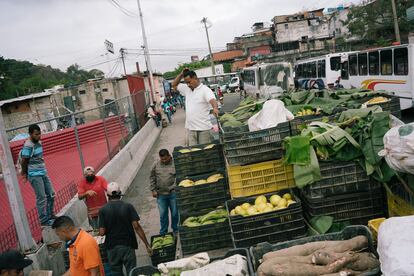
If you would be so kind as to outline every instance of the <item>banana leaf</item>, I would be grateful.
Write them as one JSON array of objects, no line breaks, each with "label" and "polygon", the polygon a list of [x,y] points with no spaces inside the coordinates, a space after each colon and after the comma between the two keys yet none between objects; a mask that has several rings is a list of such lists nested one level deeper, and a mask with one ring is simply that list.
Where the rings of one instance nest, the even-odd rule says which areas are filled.
[{"label": "banana leaf", "polygon": [[305,136],[295,136],[291,137],[284,138],[284,146],[286,150],[286,156],[284,160],[286,164],[290,164],[305,165],[310,164],[310,141],[309,137]]},{"label": "banana leaf", "polygon": [[321,179],[321,176],[319,164],[316,154],[313,148],[314,147],[310,147],[310,163],[306,165],[293,165],[294,167],[294,175],[295,183],[297,187],[302,188],[315,182]]},{"label": "banana leaf", "polygon": [[[335,151],[339,151],[346,143],[348,140],[355,148],[360,148],[360,146],[350,134],[339,127],[327,123],[321,122],[313,122],[308,126],[308,131],[312,132],[312,136],[311,141],[314,140],[320,145],[325,146],[329,146]],[[312,129],[316,130],[313,133],[312,130]]]}]

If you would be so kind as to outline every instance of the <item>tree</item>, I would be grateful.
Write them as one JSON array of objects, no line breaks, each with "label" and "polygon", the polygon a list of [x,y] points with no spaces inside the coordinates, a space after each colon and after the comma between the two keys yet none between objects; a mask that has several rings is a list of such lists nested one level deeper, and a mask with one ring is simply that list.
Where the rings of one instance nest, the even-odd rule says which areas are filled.
[{"label": "tree", "polygon": [[[351,6],[349,11],[348,18],[345,23],[349,29],[350,37],[355,37],[364,41],[368,44],[378,45],[378,41],[382,44],[395,40],[393,16],[392,11],[391,0],[377,0],[359,5]],[[406,9],[413,5],[414,5],[414,0],[394,0],[396,1],[398,21],[402,38],[406,39],[410,30],[414,25],[406,20]]]}]

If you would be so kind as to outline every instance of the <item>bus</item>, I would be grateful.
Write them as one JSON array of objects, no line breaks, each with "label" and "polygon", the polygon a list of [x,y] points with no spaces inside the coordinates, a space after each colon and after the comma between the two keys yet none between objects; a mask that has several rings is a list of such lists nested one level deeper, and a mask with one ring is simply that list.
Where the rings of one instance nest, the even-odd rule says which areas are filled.
[{"label": "bus", "polygon": [[244,89],[248,95],[259,98],[269,99],[278,97],[283,91],[287,91],[294,88],[293,67],[291,63],[287,62],[275,62],[277,63],[259,64],[243,68],[242,72],[242,76]]},{"label": "bus", "polygon": [[406,44],[404,45],[392,46],[345,53],[341,61],[341,83],[344,88],[359,88],[375,90],[383,90],[393,92],[398,96],[405,97],[400,99],[402,109],[412,108],[413,102],[414,84],[412,79],[414,67],[414,44]]},{"label": "bus", "polygon": [[307,89],[314,88],[318,88],[333,87],[335,83],[339,78],[341,74],[341,63],[342,57],[346,55],[346,53],[334,53],[316,57],[300,60],[295,63],[295,81],[297,88],[303,88]]}]

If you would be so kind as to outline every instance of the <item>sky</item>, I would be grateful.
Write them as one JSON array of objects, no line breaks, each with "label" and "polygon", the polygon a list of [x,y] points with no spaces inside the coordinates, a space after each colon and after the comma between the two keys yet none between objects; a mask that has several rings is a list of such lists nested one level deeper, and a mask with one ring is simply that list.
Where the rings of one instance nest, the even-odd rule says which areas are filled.
[{"label": "sky", "polygon": [[[27,60],[36,64],[45,64],[65,71],[69,65],[76,63],[83,69],[88,70],[95,68],[102,70],[109,76],[120,76],[123,72],[122,64],[119,58],[119,48],[127,48],[125,60],[127,74],[136,71],[135,62],[139,62],[140,70],[146,69],[141,47],[143,43],[140,21],[136,15],[138,11],[136,0],[0,0],[0,57]],[[200,21],[203,17],[207,17],[210,23],[209,34],[213,52],[225,50],[226,43],[232,42],[235,37],[251,31],[251,26],[256,22],[269,22],[276,15],[290,14],[305,10],[326,7],[334,7],[340,4],[358,3],[358,0],[200,0],[141,0],[141,4],[153,71],[162,72],[173,70],[179,63],[190,62],[190,55],[197,55],[201,58],[208,54],[208,49],[205,31]],[[103,44],[106,39],[114,43],[115,54],[107,53]],[[122,12],[116,3],[128,11]]]}]

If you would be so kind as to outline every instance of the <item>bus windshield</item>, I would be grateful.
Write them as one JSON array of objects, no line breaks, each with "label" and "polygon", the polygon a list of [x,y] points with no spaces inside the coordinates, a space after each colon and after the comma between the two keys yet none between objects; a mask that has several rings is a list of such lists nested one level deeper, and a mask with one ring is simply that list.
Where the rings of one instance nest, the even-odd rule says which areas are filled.
[{"label": "bus windshield", "polygon": [[330,67],[332,71],[339,71],[341,68],[341,57],[331,57],[330,60]]}]

